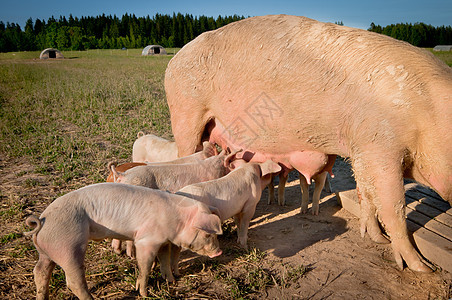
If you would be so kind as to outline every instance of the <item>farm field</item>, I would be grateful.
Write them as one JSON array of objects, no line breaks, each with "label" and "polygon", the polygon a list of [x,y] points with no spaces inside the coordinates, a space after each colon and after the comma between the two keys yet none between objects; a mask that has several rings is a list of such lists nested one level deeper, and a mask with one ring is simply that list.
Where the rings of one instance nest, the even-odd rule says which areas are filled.
[{"label": "farm field", "polygon": [[[86,185],[104,181],[107,176],[107,163],[114,160],[121,162],[131,161],[132,145],[139,131],[172,138],[169,114],[163,84],[165,68],[172,56],[141,57],[141,49],[123,50],[63,51],[64,60],[39,60],[39,52],[0,53],[0,225],[0,299],[32,299],[36,293],[32,272],[38,256],[31,240],[21,233],[29,230],[24,223],[26,217],[31,214],[39,215],[51,202],[60,196]],[[334,195],[323,194],[319,216],[299,215],[301,194],[297,178],[291,177],[286,189],[286,206],[267,205],[267,190],[263,195],[250,228],[248,252],[237,246],[235,227],[231,221],[223,225],[224,234],[218,238],[224,255],[211,259],[184,252],[180,264],[182,275],[175,284],[167,284],[161,277],[157,267],[152,271],[149,282],[149,297],[156,299],[211,299],[263,298],[274,299],[448,299],[452,296],[452,274],[438,269],[431,274],[419,274],[406,269],[402,271],[397,269],[390,246],[374,244],[368,237],[361,238],[358,219],[338,206]],[[90,242],[85,260],[88,285],[94,297],[104,299],[140,299],[135,287],[138,269],[134,260],[113,252],[108,241]],[[354,188],[353,176],[346,161],[339,158],[334,168],[336,176],[331,182],[334,191],[339,191]],[[76,299],[66,285],[63,271],[58,266],[53,273],[50,290],[52,299]],[[452,67],[452,53],[435,53],[439,57]],[[169,49],[167,53],[175,53],[179,49]]]}]

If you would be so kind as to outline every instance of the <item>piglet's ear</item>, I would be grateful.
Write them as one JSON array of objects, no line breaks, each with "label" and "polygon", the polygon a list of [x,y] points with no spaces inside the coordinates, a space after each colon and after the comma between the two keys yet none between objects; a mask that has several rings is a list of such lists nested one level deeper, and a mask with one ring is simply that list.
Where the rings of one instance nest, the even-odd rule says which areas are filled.
[{"label": "piglet's ear", "polygon": [[209,141],[205,141],[204,143],[203,141],[203,151],[202,149],[203,157],[205,158],[209,158],[209,157],[217,155],[218,153],[217,148],[216,150],[215,144],[210,143]]},{"label": "piglet's ear", "polygon": [[194,227],[206,232],[210,234],[215,234],[220,235],[223,233],[222,231],[220,218],[216,215],[212,213],[211,214],[205,213],[200,213],[202,214],[198,214],[194,222]]},{"label": "piglet's ear", "polygon": [[221,218],[219,209],[217,208],[212,206],[208,206],[209,210],[214,214]]},{"label": "piglet's ear", "polygon": [[264,161],[266,162],[260,164],[261,171],[262,173],[262,177],[268,174],[277,173],[281,171],[282,169],[280,165],[276,163],[271,160]]}]

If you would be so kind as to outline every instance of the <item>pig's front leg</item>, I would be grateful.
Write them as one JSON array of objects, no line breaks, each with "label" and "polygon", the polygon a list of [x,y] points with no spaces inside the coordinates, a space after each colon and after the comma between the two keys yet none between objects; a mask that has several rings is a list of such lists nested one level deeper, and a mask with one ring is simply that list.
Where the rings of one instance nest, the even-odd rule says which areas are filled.
[{"label": "pig's front leg", "polygon": [[251,199],[247,202],[253,204],[245,204],[240,217],[238,220],[237,226],[238,230],[238,238],[237,242],[245,249],[247,250],[248,248],[247,244],[248,234],[247,236],[248,232],[249,225],[251,220],[254,215],[257,202],[255,199]]},{"label": "pig's front leg", "polygon": [[357,191],[360,202],[361,213],[360,220],[360,232],[362,237],[364,238],[366,231],[371,239],[371,240],[377,243],[386,244],[391,242],[383,235],[380,229],[376,209],[372,202],[368,197],[364,197],[360,192],[359,187],[357,187]]},{"label": "pig's front leg", "polygon": [[171,243],[167,243],[163,245],[159,248],[158,255],[158,259],[160,263],[160,270],[163,278],[172,283],[173,282],[175,281],[171,268]]},{"label": "pig's front leg", "polygon": [[150,271],[153,265],[156,256],[161,245],[147,241],[144,239],[141,240],[135,241],[136,254],[137,262],[139,269],[139,275],[137,279],[136,288],[139,292],[142,297],[147,297],[147,283]]},{"label": "pig's front leg", "polygon": [[180,276],[180,274],[178,266],[179,259],[180,257],[181,247],[178,246],[173,244],[169,244],[171,245],[170,250],[171,248],[170,254],[171,252],[171,260],[170,258],[171,264],[171,269],[174,275],[178,277]]},{"label": "pig's front leg", "polygon": [[401,158],[396,155],[391,158],[391,154],[382,156],[377,154],[385,153],[385,150],[379,153],[372,148],[372,152],[360,153],[364,155],[353,155],[353,165],[356,176],[358,186],[364,198],[373,199],[383,223],[390,238],[396,262],[399,268],[403,269],[403,259],[411,270],[423,272],[432,272],[421,260],[420,257],[409,240],[404,208],[405,199],[402,173],[400,165]]}]

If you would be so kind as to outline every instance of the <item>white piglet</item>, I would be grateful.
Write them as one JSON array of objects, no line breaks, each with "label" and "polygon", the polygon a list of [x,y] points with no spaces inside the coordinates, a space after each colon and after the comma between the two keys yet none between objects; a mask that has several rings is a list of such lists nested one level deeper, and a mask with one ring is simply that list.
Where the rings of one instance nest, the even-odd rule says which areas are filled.
[{"label": "white piglet", "polygon": [[178,152],[177,148],[176,143],[154,135],[150,134],[145,135],[141,130],[137,135],[137,140],[134,142],[132,156],[133,162],[159,162],[170,161],[174,160],[178,158]]},{"label": "white piglet", "polygon": [[51,274],[56,264],[63,268],[68,286],[79,299],[92,299],[87,286],[85,275],[84,258],[89,240],[101,240],[105,238],[113,238],[125,240],[133,240],[136,248],[137,261],[140,272],[137,281],[137,289],[144,298],[147,294],[148,273],[161,246],[169,243],[189,249],[199,254],[214,257],[222,254],[215,234],[222,234],[220,218],[213,213],[217,210],[206,205],[183,196],[137,186],[111,183],[101,183],[88,186],[69,193],[57,199],[48,206],[39,218],[33,216],[27,217],[26,224],[36,228],[25,235],[32,235],[35,246],[39,253],[39,260],[34,269],[34,275],[37,288],[37,299],[48,299]]},{"label": "white piglet", "polygon": [[[225,160],[224,164],[234,171],[219,179],[194,184],[184,187],[176,193],[191,198],[201,202],[211,207],[217,208],[220,218],[222,222],[233,217],[237,225],[238,242],[242,247],[247,248],[247,237],[249,224],[255,212],[256,207],[261,197],[262,191],[270,181],[272,173],[276,173],[281,171],[281,167],[276,163],[270,160],[263,163],[248,163],[243,160],[234,160],[237,153],[237,151],[228,155]],[[178,266],[180,248],[171,244],[169,251],[165,253],[159,253],[159,260],[163,277],[173,279],[173,275],[179,275]]]}]

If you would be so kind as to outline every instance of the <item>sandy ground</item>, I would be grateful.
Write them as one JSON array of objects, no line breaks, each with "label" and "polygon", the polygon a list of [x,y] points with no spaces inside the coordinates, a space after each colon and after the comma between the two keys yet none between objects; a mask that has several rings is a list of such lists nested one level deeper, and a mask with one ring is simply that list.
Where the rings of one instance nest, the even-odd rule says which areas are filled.
[{"label": "sandy ground", "polygon": [[[286,207],[281,207],[275,204],[269,206],[265,202],[268,193],[264,193],[263,198],[260,202],[250,229],[250,242],[260,249],[268,252],[270,257],[280,262],[307,266],[309,270],[297,284],[285,291],[269,291],[269,298],[284,296],[284,298],[323,299],[432,299],[443,298],[447,299],[451,297],[452,277],[450,273],[443,271],[437,271],[431,274],[421,274],[409,270],[399,271],[394,261],[390,245],[378,245],[372,242],[369,237],[361,238],[359,230],[359,220],[339,206],[334,195],[322,194],[319,216],[313,216],[309,213],[301,216],[299,209],[301,195],[298,179],[286,184]],[[355,184],[349,164],[339,160],[334,167],[335,178],[331,179],[332,190],[337,192],[355,188]]]}]

